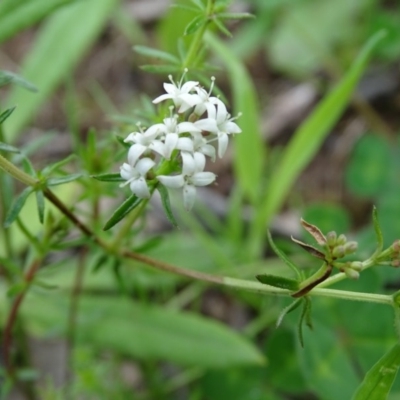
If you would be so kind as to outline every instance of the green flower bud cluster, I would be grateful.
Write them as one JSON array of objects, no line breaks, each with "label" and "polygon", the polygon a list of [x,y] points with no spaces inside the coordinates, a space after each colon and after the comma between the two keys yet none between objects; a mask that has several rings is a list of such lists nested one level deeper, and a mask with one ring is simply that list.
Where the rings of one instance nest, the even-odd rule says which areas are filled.
[{"label": "green flower bud cluster", "polygon": [[345,273],[348,278],[353,279],[358,279],[363,268],[363,263],[359,261],[351,261],[353,262],[348,262],[340,264],[340,267],[338,264],[337,266],[341,272]]},{"label": "green flower bud cluster", "polygon": [[357,251],[358,246],[357,242],[353,241],[348,241],[345,235],[341,234],[337,236],[336,232],[332,231],[326,235],[326,245],[330,254],[331,254],[332,260],[340,259],[348,255],[352,254]]}]

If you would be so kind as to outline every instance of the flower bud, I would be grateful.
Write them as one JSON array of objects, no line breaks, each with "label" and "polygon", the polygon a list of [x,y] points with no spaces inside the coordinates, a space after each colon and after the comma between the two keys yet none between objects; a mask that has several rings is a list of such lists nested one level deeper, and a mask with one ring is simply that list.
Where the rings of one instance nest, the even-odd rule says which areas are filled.
[{"label": "flower bud", "polygon": [[393,261],[392,259],[391,266],[392,266],[396,268],[400,267],[400,260],[398,259],[394,259]]},{"label": "flower bud", "polygon": [[330,231],[332,232],[328,232],[326,236],[326,240],[329,247],[334,247],[336,244],[337,237],[337,233],[334,231]]},{"label": "flower bud", "polygon": [[355,270],[350,268],[346,268],[343,272],[345,273],[348,278],[356,280],[357,279],[359,279],[360,273]]},{"label": "flower bud", "polygon": [[340,258],[344,257],[345,253],[345,247],[341,245],[336,247],[335,247],[332,252],[333,257],[336,258]]},{"label": "flower bud", "polygon": [[356,271],[362,271],[363,267],[363,263],[359,261],[354,261],[350,263],[350,268]]},{"label": "flower bud", "polygon": [[393,246],[391,246],[394,252],[399,253],[400,251],[400,240],[396,240],[392,245]]},{"label": "flower bud", "polygon": [[358,243],[354,241],[350,241],[345,244],[344,247],[345,254],[350,254],[354,253],[357,249],[358,247]]},{"label": "flower bud", "polygon": [[345,244],[347,241],[347,239],[345,235],[344,234],[340,234],[338,238],[337,239],[336,244],[341,245]]}]

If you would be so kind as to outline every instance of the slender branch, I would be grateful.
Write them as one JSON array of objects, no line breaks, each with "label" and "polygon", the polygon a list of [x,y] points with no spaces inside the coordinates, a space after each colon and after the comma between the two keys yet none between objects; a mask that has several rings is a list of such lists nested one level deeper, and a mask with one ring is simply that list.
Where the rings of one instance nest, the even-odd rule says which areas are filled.
[{"label": "slender branch", "polygon": [[3,354],[4,364],[7,372],[11,379],[15,381],[15,373],[14,368],[12,364],[10,355],[11,351],[12,339],[12,333],[19,309],[26,294],[33,280],[35,274],[39,267],[41,263],[41,259],[37,259],[32,262],[30,267],[26,273],[24,279],[26,284],[23,290],[18,294],[13,303],[5,325],[3,336]]}]

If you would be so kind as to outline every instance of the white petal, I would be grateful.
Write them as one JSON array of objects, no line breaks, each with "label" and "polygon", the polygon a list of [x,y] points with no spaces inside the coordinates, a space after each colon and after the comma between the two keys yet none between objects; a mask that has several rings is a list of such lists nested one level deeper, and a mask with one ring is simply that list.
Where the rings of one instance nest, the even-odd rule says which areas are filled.
[{"label": "white petal", "polygon": [[223,102],[221,101],[220,100],[217,104],[218,109],[217,112],[217,118],[216,116],[217,124],[219,125],[225,122],[229,117],[229,115],[225,106]]},{"label": "white petal", "polygon": [[130,187],[131,190],[137,197],[142,198],[149,198],[150,196],[150,192],[145,179],[142,177],[131,182]]},{"label": "white petal", "polygon": [[164,94],[157,97],[157,98],[153,100],[153,103],[156,104],[168,99],[172,99],[174,97],[170,94]]},{"label": "white petal", "polygon": [[177,133],[168,133],[165,138],[164,151],[164,157],[168,160],[169,160],[174,149],[175,149],[178,142],[179,137]]},{"label": "white petal", "polygon": [[169,94],[175,95],[178,89],[175,84],[169,83],[164,83],[163,86],[166,92]]},{"label": "white petal", "polygon": [[205,165],[206,161],[204,153],[196,152],[193,156],[196,166],[195,165],[195,170],[196,172],[200,172],[204,170]]},{"label": "white petal", "polygon": [[180,92],[186,93],[190,92],[194,87],[198,85],[198,82],[194,81],[187,81],[187,82],[183,84],[180,90],[182,91]]},{"label": "white petal", "polygon": [[164,186],[172,188],[179,188],[183,186],[184,184],[184,179],[183,175],[168,176],[164,175],[160,175],[156,177]]},{"label": "white petal", "polygon": [[234,134],[241,133],[242,131],[237,124],[231,121],[227,121],[224,125],[224,128],[227,133]]},{"label": "white petal", "polygon": [[218,154],[219,158],[222,158],[226,151],[228,144],[229,138],[228,140],[228,135],[225,133],[220,133],[218,137]]},{"label": "white petal", "polygon": [[155,165],[155,163],[152,159],[148,158],[143,158],[139,160],[136,166],[136,168],[138,172],[142,177],[146,175],[149,170]]},{"label": "white petal", "polygon": [[218,132],[218,128],[216,120],[212,118],[207,118],[196,121],[194,124],[196,127],[202,131],[204,131],[216,133]]},{"label": "white petal", "polygon": [[[159,123],[154,125],[153,125],[147,129],[143,135],[143,139],[142,143],[147,145],[153,140],[159,136],[162,133],[166,132],[166,128],[164,124]],[[144,140],[147,143],[143,143]]]},{"label": "white petal", "polygon": [[198,172],[191,177],[190,180],[191,183],[196,186],[206,186],[213,182],[216,178],[215,174],[211,172]]},{"label": "white petal", "polygon": [[132,172],[135,171],[132,167],[132,166],[126,163],[124,163],[120,168],[120,174],[122,178],[126,180],[130,180],[133,176]]},{"label": "white petal", "polygon": [[193,156],[190,153],[184,152],[181,153],[182,161],[182,174],[186,176],[189,176],[196,172],[196,163]]},{"label": "white petal", "polygon": [[216,156],[216,152],[215,147],[209,144],[206,144],[202,146],[196,150],[211,158],[212,161],[215,161]]},{"label": "white petal", "polygon": [[192,208],[194,204],[196,196],[196,190],[195,186],[189,185],[185,185],[183,189],[183,198],[184,206],[187,211],[190,211]]},{"label": "white petal", "polygon": [[153,150],[154,151],[160,155],[164,157],[164,143],[159,140],[153,140],[149,147],[149,149]]},{"label": "white petal", "polygon": [[200,133],[201,131],[194,123],[188,122],[183,122],[178,124],[178,133],[196,133],[196,132]]},{"label": "white petal", "polygon": [[128,162],[133,166],[135,165],[140,156],[144,153],[147,148],[147,147],[141,144],[135,144],[131,146],[128,152]]},{"label": "white petal", "polygon": [[182,151],[191,152],[193,152],[194,148],[193,140],[191,138],[185,137],[181,137],[183,138],[179,138],[176,148]]},{"label": "white petal", "polygon": [[124,142],[129,143],[129,142],[134,143],[136,143],[135,138],[134,140],[136,133],[137,135],[137,132],[133,132],[129,134],[124,141]]}]

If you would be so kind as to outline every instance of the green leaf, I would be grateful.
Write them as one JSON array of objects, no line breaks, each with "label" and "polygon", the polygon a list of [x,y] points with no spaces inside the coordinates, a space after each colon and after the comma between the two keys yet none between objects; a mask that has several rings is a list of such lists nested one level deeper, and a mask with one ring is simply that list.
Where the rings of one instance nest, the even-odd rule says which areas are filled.
[{"label": "green leaf", "polygon": [[37,87],[32,84],[20,76],[12,72],[8,71],[0,70],[0,87],[4,86],[8,84],[13,84],[18,85],[23,88],[29,91],[33,92],[37,92]]},{"label": "green leaf", "polygon": [[169,53],[156,49],[151,48],[146,46],[137,45],[132,48],[139,54],[158,59],[175,64],[179,64],[180,60],[175,56]]},{"label": "green leaf", "polygon": [[279,327],[281,324],[285,316],[291,312],[298,308],[303,300],[302,298],[298,298],[283,309],[279,315],[279,316],[276,323],[276,327]]},{"label": "green leaf", "polygon": [[100,181],[109,182],[124,182],[125,180],[121,177],[120,173],[105,173],[103,174],[91,175],[90,177]]},{"label": "green leaf", "polygon": [[180,66],[172,65],[141,65],[140,68],[144,71],[151,73],[164,74],[169,74],[181,72],[182,68]]},{"label": "green leaf", "polygon": [[293,290],[297,290],[299,287],[299,282],[296,281],[291,279],[279,276],[272,275],[266,274],[261,274],[256,276],[256,279],[261,283],[280,288],[284,289]]},{"label": "green leaf", "polygon": [[298,336],[301,347],[304,347],[303,324],[305,323],[311,330],[312,328],[311,315],[311,300],[306,296],[301,297],[303,303],[303,307],[298,324]]},{"label": "green leaf", "polygon": [[10,286],[8,290],[7,291],[7,296],[9,297],[13,297],[17,296],[25,291],[27,287],[27,282],[25,281],[21,281]]},{"label": "green leaf", "polygon": [[77,157],[76,154],[70,154],[70,155],[61,160],[54,163],[48,165],[41,171],[43,176],[44,175],[46,176],[48,175],[52,172],[60,168],[71,161]]},{"label": "green leaf", "polygon": [[59,7],[73,2],[78,0],[31,0],[23,2],[20,6],[15,8],[13,11],[6,14],[0,15],[0,43],[1,43],[10,38],[19,32],[35,24],[53,12]]},{"label": "green leaf", "polygon": [[383,236],[381,228],[379,223],[378,216],[377,208],[373,205],[373,213],[372,211],[373,223],[374,229],[377,241],[377,248],[375,252],[377,254],[378,254],[382,251],[383,247]]},{"label": "green leaf", "polygon": [[72,174],[65,176],[57,178],[50,178],[46,180],[46,185],[49,186],[53,186],[60,185],[74,181],[82,177],[84,175],[81,173],[74,173],[76,174]]},{"label": "green leaf", "polygon": [[206,17],[202,15],[197,15],[186,27],[184,33],[184,35],[189,35],[194,33],[197,31],[207,23],[207,19]]},{"label": "green leaf", "polygon": [[15,109],[17,107],[14,107],[7,109],[3,112],[0,115],[0,125],[10,116]]},{"label": "green leaf", "polygon": [[232,37],[232,35],[228,28],[226,27],[222,21],[217,18],[213,20],[214,23],[220,31],[222,33],[228,37]]},{"label": "green leaf", "polygon": [[[174,312],[163,307],[151,306],[131,301],[125,298],[107,298],[82,296],[80,300],[80,326],[78,330],[80,334],[80,341],[97,347],[101,349],[109,349],[128,356],[145,360],[166,360],[180,365],[193,366],[201,368],[222,368],[239,365],[263,365],[264,357],[255,346],[240,335],[222,324],[188,312]],[[64,316],[68,306],[68,299],[59,295],[50,297],[53,301],[49,301],[49,296],[38,297],[30,294],[29,299],[22,305],[22,314],[31,328],[37,330],[54,330],[54,327],[65,323]]]},{"label": "green leaf", "polygon": [[400,364],[400,344],[395,344],[367,373],[363,381],[356,391],[351,400],[381,400],[386,399],[389,393],[397,374]]},{"label": "green leaf", "polygon": [[[8,102],[14,104],[24,104],[18,111],[18,117],[6,121],[6,130],[10,141],[14,140],[18,133],[28,122],[47,98],[57,87],[64,78],[69,75],[90,46],[96,39],[110,15],[118,0],[87,0],[83,1],[77,1],[57,11],[41,28],[34,45],[24,60],[21,70],[24,77],[33,82],[40,88],[40,92],[35,96],[15,88],[10,95]],[[48,59],[51,54],[51,61],[43,62]]]},{"label": "green leaf", "polygon": [[[348,103],[355,88],[367,65],[371,54],[386,33],[381,31],[374,35],[366,44],[350,69],[339,83],[320,103],[298,129],[289,143],[285,148],[281,158],[272,175],[262,203],[253,219],[254,222],[249,237],[249,241],[252,255],[259,254],[263,245],[265,226],[269,223],[272,216],[278,212],[295,180],[316,154],[323,141],[339,118]],[[247,170],[247,176],[251,175]]]},{"label": "green leaf", "polygon": [[42,225],[44,221],[45,207],[45,201],[43,191],[39,190],[38,190],[34,193],[36,194],[36,198],[38,213],[40,223],[42,223]]},{"label": "green leaf", "polygon": [[270,231],[268,229],[267,234],[267,239],[269,244],[274,252],[296,275],[300,280],[302,277],[301,271],[299,269],[295,264],[291,262],[288,258],[275,244],[272,238]]},{"label": "green leaf", "polygon": [[235,173],[245,196],[249,197],[253,204],[256,204],[259,196],[260,183],[262,180],[264,161],[266,154],[266,145],[264,144],[260,130],[259,117],[259,106],[255,88],[250,76],[240,59],[234,55],[226,44],[221,41],[215,36],[207,32],[205,36],[205,40],[217,57],[221,58],[229,74],[230,82],[233,92],[234,109],[235,113],[242,112],[241,118],[236,121],[242,130],[242,134],[236,135],[234,140],[235,152],[234,163]]},{"label": "green leaf", "polygon": [[109,230],[111,228],[124,218],[126,215],[139,205],[142,200],[135,195],[133,193],[129,198],[124,201],[118,209],[114,212],[110,218],[106,223],[103,229],[105,231]]},{"label": "green leaf", "polygon": [[159,191],[161,198],[162,203],[164,210],[165,213],[168,219],[174,227],[178,227],[178,224],[173,214],[173,213],[170,202],[168,189],[163,185],[160,182],[157,187],[158,192]]},{"label": "green leaf", "polygon": [[298,368],[301,369],[305,379],[309,386],[310,390],[314,391],[319,397],[325,400],[330,400],[349,399],[360,381],[353,368],[352,360],[350,360],[348,351],[339,337],[339,330],[332,330],[332,328],[314,320],[314,331],[307,330],[303,331],[304,341],[307,345],[303,348],[298,342],[297,349],[297,354],[299,363]]},{"label": "green leaf", "polygon": [[11,206],[11,207],[6,216],[4,224],[4,227],[7,228],[11,225],[18,216],[24,205],[26,201],[29,196],[34,190],[32,187],[28,187],[23,190],[15,200]]},{"label": "green leaf", "polygon": [[224,19],[237,20],[254,18],[256,17],[252,14],[248,13],[218,13],[217,17],[220,19]]},{"label": "green leaf", "polygon": [[345,172],[345,176],[346,184],[350,191],[358,196],[367,197],[377,196],[384,188],[390,177],[390,170],[387,166],[387,160],[390,159],[391,151],[387,140],[377,135],[368,134],[362,137],[358,142],[355,147]]},{"label": "green leaf", "polygon": [[3,151],[13,153],[20,153],[20,150],[17,148],[8,144],[1,142],[0,143],[0,150]]}]

